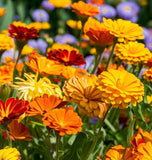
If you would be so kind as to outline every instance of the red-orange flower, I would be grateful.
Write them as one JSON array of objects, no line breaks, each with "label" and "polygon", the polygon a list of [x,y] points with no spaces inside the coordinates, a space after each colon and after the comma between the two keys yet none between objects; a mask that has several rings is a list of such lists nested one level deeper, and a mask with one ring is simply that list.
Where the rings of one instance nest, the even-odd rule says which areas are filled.
[{"label": "red-orange flower", "polygon": [[19,40],[27,40],[31,39],[38,38],[38,33],[39,31],[34,28],[30,28],[21,26],[15,26],[14,24],[10,24],[9,27],[9,29],[8,30],[11,37]]},{"label": "red-orange flower", "polygon": [[58,132],[60,136],[64,136],[66,134],[77,134],[77,132],[81,131],[81,127],[83,123],[82,123],[81,119],[76,112],[75,113],[72,106],[67,107],[69,108],[63,107],[65,108],[55,109],[54,109],[44,115],[43,122],[44,125],[48,126]]},{"label": "red-orange flower", "polygon": [[65,65],[65,66],[74,65],[84,65],[85,63],[85,61],[83,55],[79,53],[75,50],[70,51],[67,49],[54,49],[50,50],[47,54],[47,58],[51,60],[57,61]]},{"label": "red-orange flower", "polygon": [[68,103],[64,101],[62,101],[62,99],[53,95],[49,96],[46,94],[44,94],[43,97],[37,97],[31,102],[30,103],[29,107],[26,114],[28,115],[26,116],[32,116],[37,115],[42,116],[46,113],[53,109],[54,108],[58,108],[65,105],[66,104]]},{"label": "red-orange flower", "polygon": [[18,140],[16,139],[20,140],[24,140],[23,139],[27,141],[33,140],[31,139],[32,137],[29,132],[29,128],[28,128],[23,124],[19,122],[17,121],[19,120],[12,120],[12,122],[8,125],[9,129],[9,135],[12,140]]},{"label": "red-orange flower", "polygon": [[26,110],[27,112],[27,108],[29,104],[29,102],[27,101],[25,101],[13,98],[9,98],[5,103],[4,105],[4,103],[1,99],[0,102],[0,123],[2,123],[9,120],[14,119],[18,119],[20,115],[22,115]]},{"label": "red-orange flower", "polygon": [[84,32],[91,40],[100,45],[108,45],[113,43],[114,36],[111,34],[110,33],[109,29],[108,31],[104,24],[99,22],[99,21],[94,19],[90,17],[89,17],[88,21],[85,23],[84,28]]},{"label": "red-orange flower", "polygon": [[96,16],[94,15],[99,14],[99,8],[94,6],[90,4],[86,4],[86,3],[82,1],[80,1],[73,3],[71,6],[71,8],[75,9],[75,12],[80,15],[85,16]]}]

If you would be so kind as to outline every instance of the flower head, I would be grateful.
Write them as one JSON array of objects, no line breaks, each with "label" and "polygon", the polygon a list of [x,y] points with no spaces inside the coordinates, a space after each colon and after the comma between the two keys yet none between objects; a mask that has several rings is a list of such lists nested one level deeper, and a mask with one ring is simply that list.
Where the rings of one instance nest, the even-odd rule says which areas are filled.
[{"label": "flower head", "polygon": [[73,35],[66,33],[68,34],[61,35],[57,35],[55,38],[55,42],[59,43],[60,44],[66,44],[64,43],[68,44],[72,44],[76,43],[77,40],[76,39]]},{"label": "flower head", "polygon": [[19,40],[27,40],[35,38],[38,38],[38,30],[34,29],[36,28],[31,28],[27,25],[23,23],[23,25],[21,22],[21,27],[17,22],[16,24],[18,25],[15,25],[15,22],[14,24],[10,24],[9,27],[9,29],[8,30],[11,37]]},{"label": "flower head", "polygon": [[65,1],[61,0],[48,0],[50,4],[51,4],[57,8],[64,8],[68,7],[71,3],[71,0],[63,0]]},{"label": "flower head", "polygon": [[96,5],[103,5],[105,0],[86,0],[88,4],[89,3]]},{"label": "flower head", "polygon": [[16,148],[12,148],[6,147],[5,148],[0,150],[0,159],[3,160],[21,160],[21,156],[19,152]]},{"label": "flower head", "polygon": [[51,28],[51,25],[47,22],[33,22],[28,25],[28,26],[32,28],[32,27],[38,30],[47,30]]},{"label": "flower head", "polygon": [[17,119],[24,113],[25,113],[26,110],[27,112],[27,108],[29,104],[29,102],[27,101],[25,101],[13,98],[9,98],[5,103],[1,100],[0,101],[0,123],[2,123],[6,121],[8,121],[12,119]]},{"label": "flower head", "polygon": [[82,16],[94,16],[99,13],[99,11],[98,7],[96,7],[91,4],[86,4],[86,3],[82,1],[80,1],[73,3],[71,6],[71,8],[73,8],[77,14],[81,15]]},{"label": "flower head", "polygon": [[107,30],[103,23],[101,23],[98,21],[90,17],[89,17],[88,21],[85,23],[84,28],[84,32],[91,40],[100,45],[108,45],[113,43],[113,39],[115,37],[111,34],[110,34],[109,30]]},{"label": "flower head", "polygon": [[72,78],[65,82],[64,86],[63,87],[63,91],[67,100],[78,104],[79,112],[81,114],[86,114],[88,117],[92,118],[96,117],[103,118],[103,117],[106,112],[108,108],[101,100],[101,95],[102,97],[100,90],[95,87],[95,83],[97,78],[93,75],[84,75],[86,76],[80,75],[75,75],[77,76],[73,76]]},{"label": "flower head", "polygon": [[116,45],[115,52],[116,56],[117,56],[124,62],[128,64],[138,65],[140,62],[144,64],[146,64],[148,61],[152,56],[150,52],[146,47],[145,49],[145,45],[143,43],[139,43],[135,41],[136,42],[129,42],[126,44],[121,43]]},{"label": "flower head", "polygon": [[47,0],[43,0],[41,4],[43,8],[45,8],[47,10],[54,10],[55,8],[55,6],[48,2],[50,1]]},{"label": "flower head", "polygon": [[35,10],[34,10],[32,14],[32,18],[36,21],[41,22],[47,22],[49,19],[49,15],[45,10],[41,9],[37,9]]},{"label": "flower head", "polygon": [[143,78],[146,79],[146,80],[151,82],[152,80],[152,68],[150,68],[146,70],[143,74]]},{"label": "flower head", "polygon": [[62,101],[62,99],[54,95],[47,96],[49,95],[45,94],[41,97],[36,97],[31,103],[30,101],[30,105],[26,113],[28,117],[29,116],[37,115],[40,116],[44,116],[44,114],[55,108],[58,108],[63,106],[68,103],[64,101]]},{"label": "flower head", "polygon": [[10,136],[12,140],[24,140],[29,141],[33,139],[31,139],[32,137],[29,132],[29,128],[28,128],[23,124],[20,122],[17,121],[19,120],[12,120],[12,122],[8,125],[9,129],[9,136]]},{"label": "flower head", "polygon": [[115,35],[113,36],[117,37],[119,42],[123,42],[127,40],[131,40],[142,39],[144,38],[142,31],[143,32],[142,26],[141,28],[138,24],[131,23],[131,21],[124,20],[120,19],[115,20],[107,19],[103,18],[104,24],[106,28],[106,29],[110,31],[110,34]]},{"label": "flower head", "polygon": [[152,53],[152,37],[151,36],[149,37],[145,40],[145,44],[146,48],[148,48]]},{"label": "flower head", "polygon": [[68,26],[74,29],[81,29],[82,28],[82,24],[81,21],[68,20],[66,23]]},{"label": "flower head", "polygon": [[12,38],[4,34],[0,34],[0,51],[10,50],[10,49],[15,47],[14,42]]},{"label": "flower head", "polygon": [[83,55],[75,50],[75,49],[71,51],[72,50],[68,50],[68,48],[66,49],[62,49],[63,48],[59,49],[54,49],[50,50],[47,54],[47,58],[51,60],[57,61],[65,65],[65,66],[72,65],[81,65],[85,64],[85,61]]},{"label": "flower head", "polygon": [[22,98],[29,101],[30,101],[36,97],[43,96],[45,93],[49,95],[55,95],[59,97],[62,97],[62,93],[60,87],[58,85],[54,84],[53,85],[49,79],[45,77],[41,78],[38,81],[38,74],[34,75],[34,74],[29,75],[25,73],[24,76],[27,80],[25,80],[21,78],[17,77],[16,79],[20,81],[21,82],[14,82],[16,83],[12,86],[17,89],[18,89],[18,96],[21,100]]},{"label": "flower head", "polygon": [[29,67],[31,69],[35,72],[38,72],[42,74],[51,75],[60,75],[60,74],[62,71],[64,67],[64,65],[59,63],[60,62],[52,61],[50,60],[45,57],[44,57],[40,55],[35,52],[33,52],[28,58],[29,62],[26,63]]},{"label": "flower head", "polygon": [[6,9],[4,8],[0,8],[0,17],[1,17],[6,13]]},{"label": "flower head", "polygon": [[137,102],[141,102],[143,100],[144,90],[143,84],[140,81],[137,77],[130,73],[124,70],[116,70],[110,69],[110,70],[102,72],[98,77],[97,84],[98,89],[100,89],[102,97],[102,99],[105,103],[110,104],[115,108],[121,108],[119,109],[127,108],[129,104],[130,103],[131,103],[135,106]]},{"label": "flower head", "polygon": [[81,119],[76,112],[75,113],[72,106],[69,106],[67,109],[66,107],[59,109],[54,109],[44,115],[43,122],[44,125],[48,126],[58,132],[60,136],[64,136],[66,134],[76,134],[81,131],[81,127],[83,123],[82,123]]}]

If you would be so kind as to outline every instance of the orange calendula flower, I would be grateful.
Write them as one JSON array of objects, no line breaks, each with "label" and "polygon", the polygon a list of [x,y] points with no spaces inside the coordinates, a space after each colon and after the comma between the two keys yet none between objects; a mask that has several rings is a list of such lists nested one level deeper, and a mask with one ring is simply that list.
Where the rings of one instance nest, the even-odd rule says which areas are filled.
[{"label": "orange calendula flower", "polygon": [[104,0],[90,0],[90,2],[94,4],[103,5],[104,4]]},{"label": "orange calendula flower", "polygon": [[0,8],[0,17],[1,17],[6,13],[6,9],[4,8]]},{"label": "orange calendula flower", "polygon": [[99,14],[99,8],[94,6],[91,4],[86,4],[86,3],[82,1],[79,1],[74,3],[71,5],[71,9],[72,7],[76,13],[82,16],[96,16],[94,15]]},{"label": "orange calendula flower", "polygon": [[114,36],[111,34],[109,30],[105,27],[104,23],[102,23],[97,20],[94,19],[90,17],[89,18],[85,24],[84,27],[84,32],[91,40],[100,45],[104,45],[102,46],[108,45],[113,43]]},{"label": "orange calendula flower", "polygon": [[82,28],[82,24],[81,21],[68,20],[66,23],[67,25],[73,29],[81,29]]},{"label": "orange calendula flower", "polygon": [[60,75],[60,74],[62,71],[64,67],[64,65],[58,62],[50,60],[45,57],[40,55],[35,52],[34,52],[28,57],[28,61],[30,61],[26,63],[29,67],[31,69],[35,72],[38,72],[42,74],[51,75]]},{"label": "orange calendula flower", "polygon": [[54,109],[44,115],[43,122],[43,124],[53,129],[58,132],[60,136],[64,136],[66,134],[76,134],[81,131],[81,127],[83,124],[81,120],[81,119],[76,112],[75,113],[72,106],[69,106],[67,109],[66,107],[59,109]]},{"label": "orange calendula flower", "polygon": [[26,112],[28,107],[29,103],[28,101],[25,101],[13,98],[9,98],[5,103],[1,100],[0,101],[0,123],[2,123],[6,121],[8,121],[12,119],[18,119],[22,114]]},{"label": "orange calendula flower", "polygon": [[30,39],[38,38],[38,30],[34,29],[36,28],[31,28],[25,25],[24,24],[20,26],[17,24],[18,25],[12,24],[10,24],[9,27],[8,32],[9,30],[10,37],[20,40],[24,40],[26,41]]},{"label": "orange calendula flower", "polygon": [[85,64],[85,60],[82,54],[81,54],[75,50],[70,51],[67,49],[54,49],[50,50],[47,54],[47,59],[53,60],[61,63],[62,64],[66,65],[64,66],[75,65],[83,65]]},{"label": "orange calendula flower", "polygon": [[44,94],[43,97],[37,97],[31,102],[30,103],[29,107],[26,113],[28,117],[29,116],[33,116],[35,115],[42,116],[46,113],[55,108],[58,108],[63,106],[69,102],[63,101],[62,100],[62,99],[54,95],[49,96],[46,94]]},{"label": "orange calendula flower", "polygon": [[101,97],[104,102],[108,104],[112,104],[113,107],[122,109],[127,108],[130,103],[132,103],[135,107],[137,102],[141,102],[143,100],[144,90],[143,84],[140,81],[137,77],[130,73],[124,70],[116,70],[110,69],[110,70],[102,72],[98,77],[97,84],[98,89],[100,89],[102,97]]},{"label": "orange calendula flower", "polygon": [[68,7],[71,3],[71,0],[49,0],[50,3],[54,6],[58,8],[64,8]]},{"label": "orange calendula flower", "polygon": [[30,101],[36,97],[43,96],[45,93],[49,95],[55,95],[62,98],[62,92],[59,86],[55,84],[51,83],[51,81],[46,77],[40,78],[38,81],[38,74],[34,75],[34,74],[29,75],[25,73],[24,76],[27,80],[21,79],[23,78],[16,77],[16,79],[20,81],[16,82],[15,83],[15,84],[11,86],[18,90],[18,96],[21,100],[22,99]]},{"label": "orange calendula flower", "polygon": [[24,140],[29,141],[33,140],[31,139],[32,137],[29,132],[29,128],[28,128],[23,124],[20,122],[17,121],[19,120],[12,120],[12,122],[8,125],[9,129],[9,135],[12,140]]},{"label": "orange calendula flower", "polygon": [[116,55],[117,56],[126,63],[129,64],[138,65],[141,61],[141,63],[146,64],[148,61],[152,56],[152,55],[148,49],[149,48],[145,48],[145,45],[143,43],[139,43],[135,41],[136,42],[129,42],[126,44],[121,43],[116,45],[115,52],[114,52]]},{"label": "orange calendula flower", "polygon": [[0,150],[0,160],[21,160],[21,156],[19,152],[16,148],[12,148],[6,147],[5,148]]},{"label": "orange calendula flower", "polygon": [[103,118],[103,117],[106,112],[108,108],[101,100],[101,98],[102,94],[101,94],[100,90],[95,87],[95,83],[97,78],[95,75],[84,75],[86,76],[81,75],[77,75],[66,81],[63,87],[63,91],[67,100],[78,104],[79,112],[81,114],[85,114],[89,117],[92,118],[96,117]]},{"label": "orange calendula flower", "polygon": [[33,22],[27,25],[31,28],[32,28],[32,27],[38,30],[47,30],[51,28],[51,25],[47,22]]},{"label": "orange calendula flower", "polygon": [[150,68],[146,70],[143,74],[143,78],[146,79],[146,80],[151,82],[152,80],[152,68]]},{"label": "orange calendula flower", "polygon": [[140,39],[144,39],[143,32],[142,34],[143,30],[142,27],[141,27],[137,24],[131,22],[131,21],[120,19],[115,20],[109,19],[107,19],[103,18],[104,24],[107,30],[109,30],[111,34],[118,38],[119,43],[120,42],[123,42],[127,40],[133,40]]}]

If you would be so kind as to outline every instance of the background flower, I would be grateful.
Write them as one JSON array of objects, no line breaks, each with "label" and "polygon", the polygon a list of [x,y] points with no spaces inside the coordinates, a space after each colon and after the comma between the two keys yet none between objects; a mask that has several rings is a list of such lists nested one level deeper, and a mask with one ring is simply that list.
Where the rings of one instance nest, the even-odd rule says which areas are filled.
[{"label": "background flower", "polygon": [[41,22],[47,22],[49,19],[49,15],[45,10],[41,9],[37,9],[35,10],[34,10],[32,14],[32,18],[36,21]]},{"label": "background flower", "polygon": [[56,37],[54,38],[55,42],[59,43],[60,44],[66,44],[64,43],[68,44],[72,44],[76,43],[77,40],[76,39],[73,35],[67,33],[67,34],[54,36]]},{"label": "background flower", "polygon": [[41,4],[42,6],[43,7],[48,10],[54,10],[55,8],[55,6],[48,2],[50,1],[47,0],[43,0]]}]

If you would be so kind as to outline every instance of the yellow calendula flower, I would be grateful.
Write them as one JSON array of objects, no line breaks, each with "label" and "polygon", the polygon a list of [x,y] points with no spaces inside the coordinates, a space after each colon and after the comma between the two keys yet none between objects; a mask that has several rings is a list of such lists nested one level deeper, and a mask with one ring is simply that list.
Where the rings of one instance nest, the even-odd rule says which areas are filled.
[{"label": "yellow calendula flower", "polygon": [[114,52],[116,55],[117,56],[124,62],[128,64],[138,65],[140,63],[146,64],[148,61],[152,56],[152,55],[148,49],[149,48],[145,48],[145,45],[143,43],[139,43],[135,41],[133,42],[131,41],[126,44],[121,43],[116,45],[115,52]]},{"label": "yellow calendula flower", "polygon": [[147,96],[147,103],[150,104],[152,103],[152,94],[151,96]]},{"label": "yellow calendula flower", "polygon": [[82,24],[81,21],[69,20],[66,22],[67,25],[73,29],[81,29],[82,28]]},{"label": "yellow calendula flower", "polygon": [[148,81],[152,82],[152,68],[150,68],[146,70],[143,74],[143,78],[147,80]]},{"label": "yellow calendula flower", "polygon": [[102,72],[98,77],[97,83],[97,88],[101,91],[102,99],[106,104],[111,104],[114,108],[118,108],[122,109],[127,108],[130,103],[132,103],[135,107],[137,102],[141,102],[143,100],[144,90],[143,84],[140,81],[136,76],[124,70],[116,70],[110,69],[110,70]]},{"label": "yellow calendula flower", "polygon": [[0,51],[11,50],[9,49],[14,48],[15,44],[14,46],[14,42],[12,38],[4,34],[0,34]]},{"label": "yellow calendula flower", "polygon": [[71,0],[49,0],[49,2],[53,5],[58,8],[65,8],[71,4]]},{"label": "yellow calendula flower", "polygon": [[19,99],[22,99],[30,101],[36,97],[43,96],[43,94],[54,95],[58,97],[62,98],[62,92],[59,86],[55,84],[52,84],[50,80],[49,79],[45,77],[41,78],[38,81],[38,72],[35,76],[34,74],[29,75],[25,73],[24,76],[27,80],[25,80],[21,78],[17,77],[16,79],[20,81],[21,82],[16,82],[14,83],[16,84],[11,86],[18,90],[18,95]]},{"label": "yellow calendula flower", "polygon": [[0,160],[20,160],[21,158],[21,156],[19,152],[16,148],[12,148],[6,147],[5,148],[0,150]]},{"label": "yellow calendula flower", "polygon": [[107,30],[109,30],[111,34],[118,38],[119,43],[120,42],[123,42],[127,40],[133,40],[140,39],[144,39],[143,31],[142,27],[141,27],[137,24],[131,22],[131,21],[120,19],[115,20],[103,18],[104,24]]},{"label": "yellow calendula flower", "polygon": [[26,44],[23,48],[22,53],[21,51],[21,55],[27,55],[31,54],[34,50],[34,49]]},{"label": "yellow calendula flower", "polygon": [[0,17],[1,17],[6,13],[6,9],[4,8],[0,8]]},{"label": "yellow calendula flower", "polygon": [[51,25],[47,22],[33,22],[31,23],[27,26],[32,27],[33,27],[38,30],[46,30],[51,28]]},{"label": "yellow calendula flower", "polygon": [[97,77],[94,75],[84,75],[86,76],[80,75],[76,75],[78,76],[73,76],[72,78],[65,82],[63,89],[63,91],[67,100],[73,102],[73,103],[77,103],[80,115],[81,114],[85,114],[89,117],[91,118],[98,117],[102,119],[108,108],[101,100],[101,96],[102,96],[100,91],[95,85],[95,84]]},{"label": "yellow calendula flower", "polygon": [[18,27],[18,26],[22,27],[26,27],[27,29],[28,25],[27,24],[20,21],[13,21],[12,25],[13,23],[13,25]]}]

